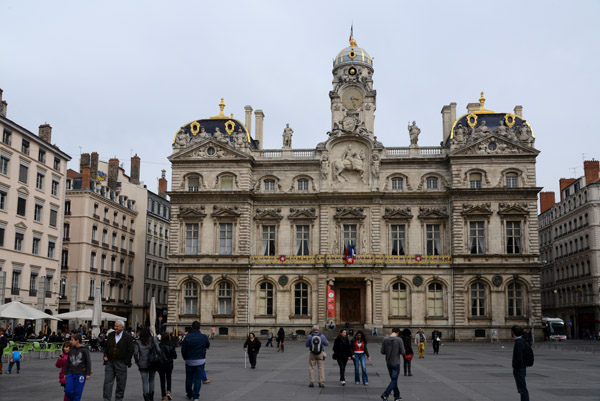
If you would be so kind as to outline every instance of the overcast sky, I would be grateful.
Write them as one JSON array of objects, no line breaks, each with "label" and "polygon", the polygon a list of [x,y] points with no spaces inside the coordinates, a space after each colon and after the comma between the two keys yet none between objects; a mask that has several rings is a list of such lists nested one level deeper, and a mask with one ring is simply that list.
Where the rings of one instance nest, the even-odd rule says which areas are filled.
[{"label": "overcast sky", "polygon": [[179,127],[193,120],[217,115],[220,98],[225,97],[226,111],[243,121],[245,104],[264,111],[264,148],[280,148],[286,122],[294,129],[293,148],[314,148],[331,128],[329,98],[333,57],[347,45],[352,21],[357,42],[374,57],[374,86],[377,91],[375,134],[385,146],[408,146],[407,121],[416,120],[421,129],[420,146],[437,146],[442,139],[441,107],[457,101],[459,117],[469,102],[476,102],[481,91],[485,91],[486,108],[505,113],[520,105],[536,136],[538,186],[557,191],[559,178],[583,175],[582,159],[600,158],[597,128],[593,125],[600,110],[600,44],[600,1],[377,1],[238,1],[40,1],[0,0],[0,87],[8,104],[8,118],[36,133],[40,124],[47,122],[53,126],[53,142],[74,158],[70,168],[78,169],[79,152],[99,152],[102,160],[117,156],[129,171],[130,156],[136,152],[142,159],[141,177],[154,192],[161,169],[165,168],[170,182],[169,162],[172,140]]}]

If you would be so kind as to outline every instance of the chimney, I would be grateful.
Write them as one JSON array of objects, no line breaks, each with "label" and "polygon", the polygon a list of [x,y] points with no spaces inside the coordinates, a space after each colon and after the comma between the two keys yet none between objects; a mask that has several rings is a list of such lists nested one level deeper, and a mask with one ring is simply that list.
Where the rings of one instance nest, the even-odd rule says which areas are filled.
[{"label": "chimney", "polygon": [[259,149],[263,149],[263,125],[264,113],[260,109],[255,111],[255,134],[254,138],[259,141]]},{"label": "chimney", "polygon": [[86,189],[84,190],[90,189],[90,167],[86,166],[82,168],[81,173],[82,174],[81,181],[81,189]]},{"label": "chimney", "polygon": [[111,190],[115,191],[117,186],[119,169],[119,159],[115,158],[111,158],[109,161],[108,166],[108,186]]},{"label": "chimney", "polygon": [[38,136],[43,140],[48,143],[52,143],[51,142],[52,127],[48,124],[46,123],[44,124],[39,126],[39,134]]},{"label": "chimney", "polygon": [[3,100],[2,99],[3,90],[1,88],[0,90],[0,116],[5,117],[6,117],[7,109],[7,102]]},{"label": "chimney", "polygon": [[594,159],[590,160],[584,161],[584,170],[586,182],[586,186],[596,181],[598,181],[599,177],[600,169],[600,162]]},{"label": "chimney", "polygon": [[93,181],[97,181],[98,171],[98,161],[99,157],[97,152],[93,152],[91,153],[90,166],[90,174],[91,178]]},{"label": "chimney", "polygon": [[555,202],[555,192],[551,191],[547,191],[549,192],[540,192],[540,214],[550,209],[554,206]]},{"label": "chimney", "polygon": [[480,103],[468,103],[466,108],[468,112],[468,113],[472,113],[472,112],[480,110],[481,106]]},{"label": "chimney", "polygon": [[560,197],[562,202],[563,198],[563,193],[564,189],[565,189],[572,184],[578,180],[573,178],[565,179],[567,178],[562,178],[559,180],[560,192],[561,190]]},{"label": "chimney", "polygon": [[130,182],[134,184],[139,185],[140,181],[140,159],[137,155],[137,152],[131,159],[131,161]]},{"label": "chimney", "polygon": [[244,107],[245,111],[245,125],[247,129],[249,135],[252,136],[251,129],[251,125],[252,125],[251,121],[252,117],[252,112],[253,110],[251,106],[249,105],[247,105]]},{"label": "chimney", "polygon": [[443,142],[445,143],[449,137],[451,132],[452,126],[456,119],[456,103],[452,102],[450,105],[443,106],[441,111],[443,122]]},{"label": "chimney", "polygon": [[90,167],[90,154],[88,153],[84,153],[80,155],[80,165],[79,172],[82,173],[83,173],[83,168],[86,167]]},{"label": "chimney", "polygon": [[514,107],[514,114],[517,116],[522,118],[523,116],[523,112],[522,114],[523,108],[523,106],[519,105],[518,105]]},{"label": "chimney", "polygon": [[161,169],[161,178],[159,179],[158,190],[158,195],[162,197],[162,198],[166,198],[167,186],[167,180],[165,176],[166,172],[167,171],[163,169],[162,171]]}]

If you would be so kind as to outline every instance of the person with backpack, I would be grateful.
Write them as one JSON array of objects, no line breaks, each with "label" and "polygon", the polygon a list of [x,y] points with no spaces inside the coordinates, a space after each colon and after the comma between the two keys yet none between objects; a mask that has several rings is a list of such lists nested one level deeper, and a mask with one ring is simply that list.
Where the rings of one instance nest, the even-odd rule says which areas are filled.
[{"label": "person with backpack", "polygon": [[403,362],[404,376],[413,376],[411,372],[411,362],[414,356],[414,352],[411,346],[411,333],[410,329],[406,328],[402,331],[402,337],[405,353],[403,356]]},{"label": "person with backpack", "polygon": [[134,345],[134,358],[140,372],[142,380],[143,393],[144,401],[154,401],[154,381],[156,372],[160,367],[162,359],[162,353],[157,339],[152,337],[149,327],[145,326],[141,331],[139,338]]},{"label": "person with backpack", "polygon": [[257,355],[261,347],[261,342],[255,336],[253,332],[250,332],[248,337],[243,347],[247,353],[250,362],[252,370],[256,368],[256,363]]},{"label": "person with backpack", "polygon": [[534,355],[530,344],[523,337],[523,329],[519,326],[511,326],[511,335],[515,339],[512,362],[513,374],[516,384],[518,392],[521,396],[521,401],[529,401],[529,394],[526,385],[526,368],[532,366],[534,362]]},{"label": "person with backpack", "polygon": [[352,349],[349,342],[346,329],[342,329],[339,333],[334,342],[333,349],[333,354],[332,358],[337,361],[340,371],[340,382],[342,386],[345,386],[345,369],[348,361],[352,359],[353,357]]},{"label": "person with backpack", "polygon": [[314,375],[315,365],[317,365],[318,371],[318,381],[320,389],[325,387],[325,379],[324,364],[325,356],[324,347],[329,345],[327,338],[320,332],[318,324],[312,327],[311,333],[308,335],[305,346],[309,348],[309,381],[310,379],[309,387],[314,387]]},{"label": "person with backpack", "polygon": [[177,354],[168,332],[166,332],[161,335],[160,348],[163,358],[160,369],[158,371],[160,380],[162,397],[161,401],[172,400],[171,391],[171,386],[172,380],[171,380],[173,368],[173,360],[177,358]]},{"label": "person with backpack", "polygon": [[351,346],[354,357],[355,373],[355,384],[360,384],[360,371],[362,371],[362,381],[363,385],[368,386],[368,377],[366,369],[366,360],[371,360],[368,350],[367,345],[367,341],[365,337],[363,331],[357,331],[355,336],[351,343]]}]

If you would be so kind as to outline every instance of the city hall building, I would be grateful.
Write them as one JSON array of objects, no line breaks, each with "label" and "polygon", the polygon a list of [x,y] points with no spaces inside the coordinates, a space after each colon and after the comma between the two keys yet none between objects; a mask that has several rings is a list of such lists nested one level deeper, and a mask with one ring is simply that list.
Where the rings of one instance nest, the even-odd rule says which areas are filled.
[{"label": "city hall building", "polygon": [[420,129],[414,122],[407,127],[406,146],[387,146],[377,140],[374,122],[376,103],[373,60],[354,40],[334,58],[331,98],[331,127],[314,127],[325,134],[312,149],[293,148],[291,127],[284,127],[281,149],[263,149],[263,112],[257,109],[252,133],[252,107],[246,106],[244,123],[225,114],[222,100],[218,116],[195,120],[181,127],[173,139],[171,208],[172,214],[169,242],[169,320],[171,327],[181,330],[196,320],[224,335],[244,336],[249,329],[257,332],[271,327],[284,327],[287,333],[304,333],[315,323],[328,328],[348,323],[355,329],[387,331],[394,326],[442,330],[444,338],[459,340],[509,338],[511,324],[530,326],[541,318],[536,170],[533,132],[519,105],[511,112],[495,112],[485,108],[483,92],[478,103],[469,103],[465,114],[456,118],[456,102],[442,108],[441,146],[422,146],[419,142]]}]

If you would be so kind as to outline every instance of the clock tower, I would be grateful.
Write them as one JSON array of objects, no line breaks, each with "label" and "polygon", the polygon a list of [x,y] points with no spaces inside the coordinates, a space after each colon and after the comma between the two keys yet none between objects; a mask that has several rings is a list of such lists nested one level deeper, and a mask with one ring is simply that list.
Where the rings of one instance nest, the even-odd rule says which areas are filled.
[{"label": "clock tower", "polygon": [[368,135],[372,140],[374,129],[374,114],[376,107],[376,92],[373,88],[373,60],[365,50],[357,46],[356,40],[351,38],[350,45],[339,52],[333,62],[333,89],[330,93],[332,118],[332,132],[341,128],[345,119],[351,118],[358,122],[360,131],[364,135]]}]

